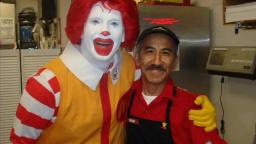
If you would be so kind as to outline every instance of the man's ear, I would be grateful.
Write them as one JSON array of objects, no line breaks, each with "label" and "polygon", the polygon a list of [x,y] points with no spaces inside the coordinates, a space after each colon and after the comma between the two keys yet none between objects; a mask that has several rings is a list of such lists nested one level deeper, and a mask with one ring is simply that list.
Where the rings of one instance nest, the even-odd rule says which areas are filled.
[{"label": "man's ear", "polygon": [[137,67],[141,67],[140,66],[139,53],[138,55],[135,51],[133,56],[134,56],[135,63]]},{"label": "man's ear", "polygon": [[179,56],[176,56],[172,64],[172,71],[175,71],[179,70],[178,66],[180,66],[178,64],[179,60]]}]

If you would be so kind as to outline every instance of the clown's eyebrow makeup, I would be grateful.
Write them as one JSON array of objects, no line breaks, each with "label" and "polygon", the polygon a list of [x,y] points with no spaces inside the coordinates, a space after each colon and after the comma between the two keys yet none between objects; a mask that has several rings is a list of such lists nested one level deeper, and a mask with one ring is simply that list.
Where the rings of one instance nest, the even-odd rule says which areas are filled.
[{"label": "clown's eyebrow makeup", "polygon": [[103,12],[105,11],[103,10],[108,10],[108,13],[110,13],[112,9],[110,9],[112,8],[108,6],[107,2],[103,3],[99,3],[94,6],[98,6],[102,11]]},{"label": "clown's eyebrow makeup", "polygon": [[99,3],[95,5],[95,7],[99,7],[102,11],[103,13],[104,11],[104,10],[101,4],[100,5]]}]

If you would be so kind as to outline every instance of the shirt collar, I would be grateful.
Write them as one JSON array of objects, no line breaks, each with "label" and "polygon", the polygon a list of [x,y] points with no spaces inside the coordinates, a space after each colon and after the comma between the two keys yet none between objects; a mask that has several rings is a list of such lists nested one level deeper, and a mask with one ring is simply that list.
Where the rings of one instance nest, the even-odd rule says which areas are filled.
[{"label": "shirt collar", "polygon": [[[63,52],[60,56],[60,58],[64,64],[78,79],[89,87],[94,90],[96,90],[98,84],[101,78],[104,73],[104,71],[98,68],[94,65],[88,62],[74,46],[70,43],[68,43],[68,44]],[[107,71],[109,71],[111,75],[112,83],[114,84],[118,81],[120,74],[120,65],[122,60],[122,56],[120,51],[118,51],[114,56],[114,61],[113,66]]]},{"label": "shirt collar", "polygon": [[164,89],[160,95],[158,96],[161,96],[165,98],[172,99],[173,99],[175,93],[176,94],[175,92],[174,94],[175,88],[175,86],[172,79],[170,78],[169,78]]},{"label": "shirt collar", "polygon": [[[169,78],[166,84],[164,89],[163,90],[152,103],[157,103],[161,101],[162,101],[163,98],[171,99],[172,100],[174,96],[173,97],[174,85],[173,80],[170,78]],[[141,94],[142,90],[142,78],[140,78],[140,79],[134,82],[133,87],[136,91],[136,92],[140,92],[139,93],[141,101],[142,99],[144,100]]]}]

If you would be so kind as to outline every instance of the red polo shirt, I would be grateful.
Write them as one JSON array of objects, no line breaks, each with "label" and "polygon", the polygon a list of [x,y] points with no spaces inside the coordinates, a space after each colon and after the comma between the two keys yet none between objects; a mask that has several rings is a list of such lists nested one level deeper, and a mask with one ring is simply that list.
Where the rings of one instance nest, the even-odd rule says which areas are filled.
[{"label": "red polo shirt", "polygon": [[175,96],[173,96],[174,85],[172,80],[168,80],[167,84],[161,94],[154,100],[148,105],[146,103],[141,93],[142,91],[142,83],[140,79],[133,84],[133,86],[131,89],[125,96],[123,99],[124,100],[131,96],[131,93],[134,89],[136,92],[134,99],[133,104],[131,108],[131,115],[144,119],[158,121],[165,121],[166,109],[169,100],[173,100],[173,105],[172,105],[170,117],[172,134],[175,144],[204,144],[208,141],[212,141],[212,144],[225,144],[226,142],[221,139],[218,134],[218,130],[217,129],[212,132],[206,133],[203,128],[192,125],[194,124],[188,118],[188,111],[191,109],[200,109],[200,106],[195,105],[194,102],[195,98],[199,95],[193,94],[187,91],[177,87]]}]

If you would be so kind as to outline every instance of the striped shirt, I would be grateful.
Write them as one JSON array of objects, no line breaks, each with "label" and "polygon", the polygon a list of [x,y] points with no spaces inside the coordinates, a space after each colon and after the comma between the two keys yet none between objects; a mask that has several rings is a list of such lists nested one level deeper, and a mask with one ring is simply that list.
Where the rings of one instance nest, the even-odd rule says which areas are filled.
[{"label": "striped shirt", "polygon": [[11,140],[13,144],[20,143],[27,143],[25,144],[35,143],[38,138],[43,130],[43,129],[47,128],[53,124],[55,120],[59,105],[60,95],[60,89],[58,81],[54,73],[47,69],[43,68],[38,71],[38,72],[28,79],[26,86],[20,99],[20,102],[17,109],[13,127],[11,133]]}]

